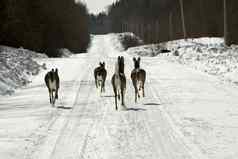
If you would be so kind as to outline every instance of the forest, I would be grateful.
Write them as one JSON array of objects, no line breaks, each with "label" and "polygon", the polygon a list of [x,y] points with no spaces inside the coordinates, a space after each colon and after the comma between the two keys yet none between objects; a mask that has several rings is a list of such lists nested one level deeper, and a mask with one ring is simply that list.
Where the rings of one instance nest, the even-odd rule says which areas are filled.
[{"label": "forest", "polygon": [[44,53],[50,56],[57,56],[57,50],[60,48],[67,48],[73,52],[85,52],[90,42],[90,34],[103,34],[111,32],[133,32],[144,40],[145,43],[155,43],[184,38],[209,37],[224,37],[227,45],[238,44],[238,0],[145,0],[118,0],[108,7],[108,13],[103,12],[97,15],[89,14],[86,5],[72,0],[47,0],[49,1],[39,0],[35,1],[31,0],[0,0],[0,44],[15,47],[21,47]]},{"label": "forest", "polygon": [[74,52],[82,52],[86,51],[90,41],[89,24],[89,15],[87,9],[85,5],[79,2],[75,3],[75,0],[47,0],[49,1],[41,0],[0,0],[0,44],[9,46],[18,47],[22,47],[36,51],[45,53],[50,56],[57,56],[57,50],[60,48],[67,48]]},{"label": "forest", "polygon": [[238,4],[238,0],[119,0],[110,6],[107,14],[108,18],[97,17],[99,22],[105,19],[109,19],[110,28],[109,32],[132,32],[139,36],[147,43],[153,43],[185,38],[208,37],[225,37],[226,45],[238,44]]}]

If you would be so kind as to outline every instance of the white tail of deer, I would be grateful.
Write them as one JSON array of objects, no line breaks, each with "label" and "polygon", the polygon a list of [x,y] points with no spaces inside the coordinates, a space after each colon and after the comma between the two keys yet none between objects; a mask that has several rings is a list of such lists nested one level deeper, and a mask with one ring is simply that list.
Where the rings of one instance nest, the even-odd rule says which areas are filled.
[{"label": "white tail of deer", "polygon": [[145,97],[144,84],[145,84],[146,76],[146,71],[140,68],[140,60],[141,62],[140,56],[137,60],[134,56],[133,60],[134,64],[134,68],[131,73],[131,78],[133,85],[135,89],[135,104],[137,101],[137,97],[140,98],[141,96]]},{"label": "white tail of deer", "polygon": [[45,82],[49,92],[50,103],[51,103],[53,107],[55,103],[56,98],[57,100],[58,98],[59,82],[58,69],[52,69],[52,70],[48,72],[45,76]]},{"label": "white tail of deer", "polygon": [[99,64],[100,66],[94,69],[94,73],[95,81],[96,88],[98,88],[100,92],[100,93],[105,92],[105,83],[107,75],[107,72],[105,68],[105,62],[100,62]]},{"label": "white tail of deer", "polygon": [[121,100],[121,105],[122,105],[124,109],[126,109],[124,99],[125,99],[126,83],[126,78],[124,72],[124,58],[123,56],[119,56],[116,63],[115,67],[115,71],[112,77],[111,83],[112,83],[114,93],[115,97],[115,103],[116,111],[117,109],[118,111],[117,100]]}]

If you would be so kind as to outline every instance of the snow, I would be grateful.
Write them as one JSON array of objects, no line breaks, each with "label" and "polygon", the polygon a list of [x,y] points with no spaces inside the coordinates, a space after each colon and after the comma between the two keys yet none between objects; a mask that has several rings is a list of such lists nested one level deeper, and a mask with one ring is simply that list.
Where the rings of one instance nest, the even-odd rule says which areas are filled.
[{"label": "snow", "polygon": [[66,48],[63,48],[58,50],[60,57],[68,57],[72,56],[72,52]]},{"label": "snow", "polygon": [[23,86],[30,82],[29,80],[29,76],[37,75],[42,67],[37,62],[32,59],[34,58],[45,57],[44,55],[38,54],[22,48],[17,49],[9,47],[4,46],[0,46],[0,65],[1,69],[0,74],[0,95],[11,94],[13,93],[15,89]]},{"label": "snow", "polygon": [[148,45],[145,45],[137,47],[132,47],[130,48],[126,51],[128,55],[129,54],[135,56],[143,56],[152,57],[157,56],[164,48],[159,44],[152,44]]},{"label": "snow", "polygon": [[[134,48],[124,51],[117,34],[92,36],[92,44],[87,54],[72,55],[68,58],[34,58],[40,66],[44,64],[48,69],[40,71],[38,75],[31,78],[30,84],[18,90],[10,96],[0,96],[0,158],[9,159],[76,159],[80,158],[95,159],[101,158],[106,159],[116,158],[121,159],[126,159],[130,158],[137,159],[141,158],[146,159],[211,159],[236,159],[238,155],[237,147],[238,143],[238,106],[238,99],[237,86],[230,82],[222,81],[219,74],[212,75],[195,66],[214,59],[230,59],[231,52],[236,50],[236,45],[229,48],[224,47],[220,38],[212,38],[176,41],[160,44],[155,44]],[[126,103],[127,111],[115,111],[113,92],[110,81],[114,70],[115,63],[118,55],[123,55],[125,59],[125,72],[127,79]],[[139,100],[137,104],[134,103],[134,89],[129,75],[133,68],[133,56],[142,56],[143,50],[147,50],[142,58],[141,67],[147,71],[147,80],[145,84],[145,98]],[[47,88],[44,83],[44,74],[52,68],[58,68],[61,82],[60,86],[59,99],[56,103],[56,107],[52,107],[49,103]],[[100,61],[105,61],[108,74],[106,85],[106,93],[100,95],[96,89],[94,83],[93,71]],[[200,54],[206,54],[207,60],[204,56],[197,64],[194,57]],[[168,49],[172,52],[160,54],[162,49]],[[177,49],[180,56],[172,56]],[[154,51],[151,46],[159,49]],[[141,51],[131,51],[137,49]],[[202,53],[197,50],[201,49]]]},{"label": "snow", "polygon": [[[227,47],[223,45],[223,39],[215,38],[205,38],[203,39],[197,39],[190,44],[187,45],[187,44],[183,42],[179,43],[178,41],[177,46],[171,43],[171,45],[169,44],[167,45],[171,48],[178,51],[179,55],[179,56],[176,60],[181,63],[187,65],[191,66],[196,69],[207,73],[213,75],[217,76],[221,79],[227,81],[229,81],[233,83],[237,83],[238,77],[237,79],[238,67],[237,63],[238,61],[238,47],[235,45],[230,46],[232,47]],[[178,46],[182,44],[182,46]]]},{"label": "snow", "polygon": [[[205,72],[212,75],[216,75],[218,77],[222,80],[229,81],[233,83],[238,83],[238,46],[234,45],[230,47],[224,46],[224,40],[221,38],[200,38],[196,39],[178,40],[157,44],[154,44],[141,46],[137,47],[133,47],[127,50],[126,52],[131,55],[138,56],[154,57],[157,56],[171,56],[168,58],[181,64],[187,65],[196,69],[200,71]],[[162,50],[169,50],[170,52],[163,53]]]},{"label": "snow", "polygon": [[123,33],[111,33],[110,36],[111,43],[113,44],[114,50],[116,50],[123,51],[129,49],[127,48],[138,46],[143,44],[144,43],[142,39],[141,39],[137,36],[134,34],[130,32],[127,32]]},{"label": "snow", "polygon": [[[174,124],[179,130],[185,141],[189,141],[187,145],[195,145],[203,154],[209,158],[223,159],[224,158],[237,158],[238,152],[236,148],[238,143],[238,139],[237,135],[238,129],[235,125],[238,125],[237,110],[237,86],[231,83],[237,83],[237,59],[237,46],[226,47],[222,38],[200,38],[196,39],[178,40],[160,44],[148,45],[132,48],[127,51],[128,54],[135,56],[144,56],[144,58],[149,57],[153,57],[153,60],[146,64],[147,67],[149,65],[148,69],[155,68],[150,72],[156,76],[154,77],[160,85],[156,86],[161,98],[165,93],[166,97],[163,99],[167,106],[163,109],[168,113]],[[160,50],[165,48],[172,51],[169,53],[161,54]],[[179,56],[174,56],[175,52]]]}]

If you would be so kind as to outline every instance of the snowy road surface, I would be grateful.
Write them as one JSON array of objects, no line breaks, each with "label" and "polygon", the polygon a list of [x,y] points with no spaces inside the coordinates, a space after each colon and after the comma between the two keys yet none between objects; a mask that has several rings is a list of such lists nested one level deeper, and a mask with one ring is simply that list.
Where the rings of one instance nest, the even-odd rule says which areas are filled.
[{"label": "snowy road surface", "polygon": [[[56,108],[52,108],[49,103],[47,90],[43,80],[45,72],[34,78],[32,84],[18,91],[12,96],[5,96],[0,98],[0,159],[7,159],[130,159],[187,159],[226,158],[233,159],[237,158],[238,135],[238,94],[237,87],[222,83],[215,78],[178,64],[170,62],[163,57],[143,58],[141,65],[147,72],[147,79],[145,87],[146,98],[139,100],[138,104],[134,104],[134,92],[130,78],[130,72],[133,67],[132,58],[116,50],[109,35],[94,36],[91,48],[88,54],[77,55],[71,58],[47,59],[37,59],[41,63],[46,63],[48,68],[58,67],[61,80],[59,99],[56,103]],[[125,55],[125,69],[127,80],[126,104],[128,111],[115,111],[113,94],[110,80],[113,73],[115,60],[118,55]],[[106,88],[106,93],[101,97],[94,87],[93,70],[98,64],[100,60],[105,60],[108,73]]]}]

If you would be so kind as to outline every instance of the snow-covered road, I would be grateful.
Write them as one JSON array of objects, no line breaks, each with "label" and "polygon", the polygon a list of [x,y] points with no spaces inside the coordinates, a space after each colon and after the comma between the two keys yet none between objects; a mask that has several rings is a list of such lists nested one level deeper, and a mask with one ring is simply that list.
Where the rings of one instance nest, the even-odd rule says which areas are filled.
[{"label": "snow-covered road", "polygon": [[[130,72],[133,68],[132,57],[115,49],[114,44],[109,35],[94,36],[89,54],[76,55],[70,58],[48,59],[37,59],[41,63],[46,63],[48,68],[55,67],[59,69],[61,84],[59,95],[60,99],[56,103],[56,108],[51,107],[48,100],[48,93],[43,80],[45,72],[36,77],[30,85],[18,91],[12,96],[5,96],[0,98],[0,158],[7,159],[119,159],[192,159],[223,158],[228,156],[232,159],[238,156],[235,149],[238,144],[237,127],[238,122],[237,115],[238,93],[236,87],[220,83],[216,78],[175,63],[170,62],[163,57],[143,58],[141,65],[147,72],[147,79],[145,87],[146,98],[139,100],[138,104],[134,104],[134,91],[130,78]],[[127,78],[126,104],[128,111],[115,111],[113,94],[110,82],[114,69],[115,60],[118,55],[124,55],[126,59],[125,64],[125,71]],[[98,64],[100,60],[105,60],[108,73],[106,85],[106,92],[101,98],[94,86],[93,70]],[[230,112],[234,116],[229,116]]]}]

